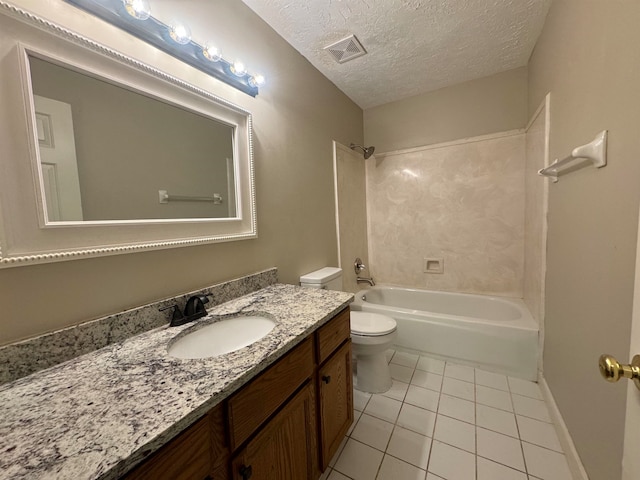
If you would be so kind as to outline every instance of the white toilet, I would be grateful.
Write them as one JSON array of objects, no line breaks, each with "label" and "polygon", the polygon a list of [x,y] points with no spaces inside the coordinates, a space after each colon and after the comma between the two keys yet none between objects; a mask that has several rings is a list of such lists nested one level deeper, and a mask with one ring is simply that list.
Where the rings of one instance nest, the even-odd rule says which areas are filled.
[{"label": "white toilet", "polygon": [[[351,310],[351,337],[354,356],[356,357],[357,371],[356,389],[370,393],[384,393],[393,385],[385,352],[393,343],[397,335],[396,328],[396,321],[389,316],[366,312]],[[304,287],[338,290],[342,290],[342,270],[334,267],[326,267],[300,277],[300,285]]]}]

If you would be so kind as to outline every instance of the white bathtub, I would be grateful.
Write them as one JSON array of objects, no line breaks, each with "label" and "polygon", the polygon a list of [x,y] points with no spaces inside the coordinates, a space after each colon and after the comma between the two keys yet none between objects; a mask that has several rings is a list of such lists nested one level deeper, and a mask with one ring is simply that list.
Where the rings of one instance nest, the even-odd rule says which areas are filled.
[{"label": "white bathtub", "polygon": [[529,380],[537,380],[538,327],[522,300],[508,298],[380,286],[358,292],[351,309],[384,314],[393,317],[398,323],[396,346],[400,349],[430,354],[447,359],[457,360],[493,371]]}]

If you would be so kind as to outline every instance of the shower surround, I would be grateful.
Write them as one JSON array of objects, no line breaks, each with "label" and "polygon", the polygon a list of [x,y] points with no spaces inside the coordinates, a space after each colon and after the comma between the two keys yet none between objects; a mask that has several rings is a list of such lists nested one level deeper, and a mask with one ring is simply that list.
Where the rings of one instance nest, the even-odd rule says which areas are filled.
[{"label": "shower surround", "polygon": [[[525,215],[525,177],[526,139],[523,131],[519,130],[392,152],[378,154],[366,161],[369,256],[376,280],[382,283],[426,289],[507,296],[521,298],[523,294]],[[444,274],[424,273],[423,258],[443,258]]]}]

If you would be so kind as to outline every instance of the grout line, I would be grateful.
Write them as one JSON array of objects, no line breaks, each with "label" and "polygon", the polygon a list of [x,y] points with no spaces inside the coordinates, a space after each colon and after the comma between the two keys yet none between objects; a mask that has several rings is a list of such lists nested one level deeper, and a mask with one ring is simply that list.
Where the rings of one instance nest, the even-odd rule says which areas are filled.
[{"label": "grout line", "polygon": [[[507,379],[507,386],[508,390],[502,390],[485,385],[477,384],[476,369],[474,369],[474,379],[473,383],[468,381],[444,375],[444,371],[440,374],[421,369],[416,365],[413,369],[410,382],[401,400],[396,398],[383,396],[388,399],[393,400],[401,404],[398,414],[393,422],[376,416],[368,412],[367,415],[388,423],[393,423],[393,428],[385,446],[384,451],[349,436],[347,441],[352,440],[382,453],[383,457],[376,473],[376,479],[379,474],[384,460],[387,455],[422,471],[434,474],[428,470],[431,463],[433,453],[434,443],[437,442],[465,453],[474,455],[475,459],[475,478],[478,479],[478,459],[479,457],[502,466],[511,470],[529,475],[527,462],[524,453],[524,443],[528,444],[556,454],[562,455],[566,458],[566,454],[564,450],[560,452],[554,449],[528,441],[523,440],[521,437],[520,426],[516,418],[519,416],[543,423],[547,425],[554,425],[544,420],[515,412],[513,400],[513,395],[543,402],[548,412],[548,407],[545,401],[537,398],[519,394],[511,391],[511,385]],[[478,434],[479,428],[519,441],[524,467],[524,471],[496,460],[478,454]],[[427,438],[431,441],[425,469],[413,463],[391,454],[387,452],[392,438],[394,434],[398,429],[404,429]],[[470,452],[460,447],[435,438],[436,428],[441,414],[444,417],[459,421],[469,425],[473,425],[475,429],[475,452]],[[494,430],[490,428],[482,427],[478,426],[477,409],[478,405],[507,413],[512,415],[516,422],[517,437]],[[436,415],[432,435],[428,436],[421,432],[417,432],[409,428],[398,425],[398,421],[400,413],[405,405],[407,405],[427,411]],[[474,423],[441,413],[440,409],[442,404],[442,399],[445,395],[454,399],[473,403],[473,409]],[[513,410],[509,411],[504,409],[478,402],[477,399],[477,387],[479,386],[508,394]],[[408,391],[411,385],[433,392],[438,393],[438,397],[436,411],[406,402]],[[442,388],[445,378],[449,378],[460,381],[473,384],[474,400],[470,400],[443,392]],[[417,370],[428,373],[441,376],[442,380],[439,391],[417,385],[410,383],[412,382]],[[371,395],[365,404],[364,409],[368,406],[374,395]],[[365,413],[363,409],[359,418],[356,423],[360,420]],[[337,453],[338,457],[342,455],[344,448]],[[400,383],[407,383],[400,380],[394,379],[393,380]],[[335,464],[331,469],[344,474],[335,468]],[[412,368],[405,365],[394,364],[407,368]],[[356,424],[351,432],[355,431]],[[445,370],[446,366],[449,362],[445,362]],[[336,457],[336,463],[340,459]]]}]

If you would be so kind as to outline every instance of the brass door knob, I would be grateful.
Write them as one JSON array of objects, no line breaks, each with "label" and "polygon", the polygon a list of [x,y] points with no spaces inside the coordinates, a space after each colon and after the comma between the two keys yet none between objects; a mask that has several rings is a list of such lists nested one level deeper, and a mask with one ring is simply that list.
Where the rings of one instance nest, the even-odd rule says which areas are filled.
[{"label": "brass door knob", "polygon": [[632,379],[639,390],[640,388],[640,355],[636,355],[634,356],[630,365],[621,365],[613,356],[604,354],[599,357],[599,369],[603,378],[609,382],[615,382],[622,378]]}]

